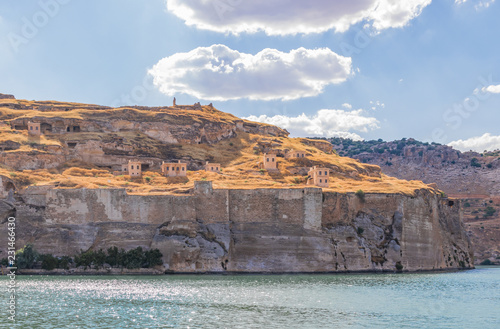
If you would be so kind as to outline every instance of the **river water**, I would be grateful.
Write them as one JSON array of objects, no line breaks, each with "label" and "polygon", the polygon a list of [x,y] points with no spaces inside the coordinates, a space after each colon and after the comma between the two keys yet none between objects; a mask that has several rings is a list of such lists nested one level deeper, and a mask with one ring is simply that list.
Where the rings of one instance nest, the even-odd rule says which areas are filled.
[{"label": "river water", "polygon": [[211,275],[121,276],[86,277],[80,276],[16,276],[17,289],[16,322],[14,327],[7,317],[7,277],[0,277],[1,292],[0,328],[247,328],[500,328],[500,267],[482,267],[474,270],[449,273],[401,274],[305,275]]}]

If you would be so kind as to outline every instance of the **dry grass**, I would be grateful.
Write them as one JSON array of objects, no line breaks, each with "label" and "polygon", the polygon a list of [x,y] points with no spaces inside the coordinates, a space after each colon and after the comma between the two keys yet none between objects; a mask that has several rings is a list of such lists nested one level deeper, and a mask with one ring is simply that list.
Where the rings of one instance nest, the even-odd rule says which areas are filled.
[{"label": "dry grass", "polygon": [[[92,165],[75,161],[64,164],[60,168],[51,170],[28,170],[15,172],[4,167],[0,167],[0,174],[12,178],[21,187],[32,185],[52,185],[58,188],[125,188],[129,193],[150,194],[175,193],[187,193],[198,179],[213,181],[214,188],[241,189],[270,188],[302,188],[306,186],[308,168],[315,165],[331,169],[330,186],[326,191],[347,192],[354,192],[360,189],[367,193],[400,193],[412,195],[418,189],[429,188],[419,181],[405,181],[382,175],[379,167],[336,155],[326,141],[315,141],[302,138],[273,137],[249,134],[238,132],[238,136],[213,144],[166,145],[139,132],[95,133],[81,133],[64,135],[46,134],[37,140],[28,136],[27,132],[13,131],[4,124],[0,128],[0,142],[13,141],[21,144],[21,148],[10,152],[28,151],[36,149],[40,152],[46,152],[35,144],[54,145],[65,145],[65,141],[94,140],[107,141],[120,136],[129,145],[133,145],[141,150],[148,150],[148,155],[162,159],[171,158],[188,158],[198,162],[208,161],[221,163],[223,172],[219,174],[202,171],[188,171],[186,178],[167,178],[154,171],[143,172],[143,178],[133,178],[121,175],[115,176],[110,171],[97,168]],[[203,111],[191,109],[154,108],[149,110],[140,108],[90,109],[89,105],[73,103],[37,102],[14,100],[0,100],[0,116],[7,121],[14,118],[51,117],[103,120],[121,119],[141,122],[167,120],[172,123],[187,125],[203,122],[227,122],[244,121],[230,114],[218,111],[212,107],[204,106]],[[259,163],[262,158],[263,145],[272,145],[281,150],[299,150],[306,151],[308,155],[306,159],[287,159],[278,156],[279,171],[273,172],[259,170]],[[21,110],[2,107],[3,104],[20,104],[24,106],[53,106],[70,110],[40,111],[29,109]]]}]

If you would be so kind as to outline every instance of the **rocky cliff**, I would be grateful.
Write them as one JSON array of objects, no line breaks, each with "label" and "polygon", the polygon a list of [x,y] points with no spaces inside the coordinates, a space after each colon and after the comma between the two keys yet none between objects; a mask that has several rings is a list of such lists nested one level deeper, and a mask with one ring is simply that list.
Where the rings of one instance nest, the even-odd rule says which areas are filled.
[{"label": "rocky cliff", "polygon": [[[84,250],[116,246],[128,249],[138,246],[161,249],[166,272],[336,272],[359,271],[411,271],[468,268],[473,264],[471,247],[465,234],[458,202],[446,199],[428,190],[417,191],[413,197],[396,194],[367,193],[363,198],[352,193],[323,192],[320,188],[268,189],[213,189],[211,182],[196,182],[191,193],[183,195],[129,195],[122,189],[53,189],[45,187],[30,187],[13,204],[6,202],[0,204],[3,219],[9,214],[16,216],[17,245],[32,242],[40,252],[48,252],[57,255],[72,255]],[[0,247],[4,255],[7,244],[7,226],[4,221],[0,230]]]},{"label": "rocky cliff", "polygon": [[500,262],[500,178],[500,151],[496,151],[480,153],[474,152],[461,152],[449,146],[432,143],[424,143],[411,138],[388,142],[380,140],[376,141],[355,141],[339,138],[334,138],[329,140],[338,153],[358,159],[362,162],[380,166],[384,174],[401,179],[414,180],[420,180],[428,184],[435,183],[440,190],[453,197],[463,200],[464,219],[468,233],[471,236],[475,251],[475,259],[478,264],[486,260],[495,263]]}]

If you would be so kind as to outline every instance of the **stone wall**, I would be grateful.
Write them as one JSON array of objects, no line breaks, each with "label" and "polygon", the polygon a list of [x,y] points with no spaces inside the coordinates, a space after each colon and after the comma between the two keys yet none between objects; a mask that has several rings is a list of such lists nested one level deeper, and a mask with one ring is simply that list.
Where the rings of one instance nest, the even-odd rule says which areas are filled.
[{"label": "stone wall", "polygon": [[472,266],[471,246],[464,232],[458,203],[422,190],[414,197],[392,194],[367,194],[364,201],[353,194],[324,193],[318,188],[234,190],[213,190],[210,182],[197,182],[195,190],[188,195],[129,195],[122,189],[51,189],[31,188],[18,198],[14,209],[4,205],[0,238],[2,254],[6,253],[7,240],[5,215],[15,213],[17,220],[16,232],[18,248],[31,241],[42,254],[48,252],[58,255],[74,255],[81,250],[105,248],[112,246],[128,249],[138,247],[161,249],[166,270],[175,272],[323,272],[370,271],[394,271],[397,267],[408,271],[467,268]]}]

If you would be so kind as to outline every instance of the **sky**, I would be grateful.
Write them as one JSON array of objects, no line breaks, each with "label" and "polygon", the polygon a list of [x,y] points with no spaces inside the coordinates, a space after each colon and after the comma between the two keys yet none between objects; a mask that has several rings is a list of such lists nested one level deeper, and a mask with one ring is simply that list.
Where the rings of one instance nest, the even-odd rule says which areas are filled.
[{"label": "sky", "polygon": [[451,145],[461,151],[500,149],[500,1],[490,0],[294,0],[150,0],[146,1],[128,0],[0,0],[0,93],[13,94],[19,99],[69,101],[114,106],[138,105],[153,106],[169,106],[175,96],[178,104],[211,103],[220,110],[253,120],[275,124],[288,130],[292,137],[340,137],[393,140],[406,138]]}]

